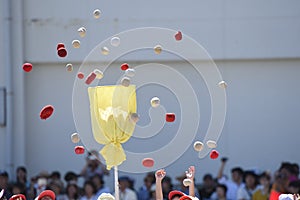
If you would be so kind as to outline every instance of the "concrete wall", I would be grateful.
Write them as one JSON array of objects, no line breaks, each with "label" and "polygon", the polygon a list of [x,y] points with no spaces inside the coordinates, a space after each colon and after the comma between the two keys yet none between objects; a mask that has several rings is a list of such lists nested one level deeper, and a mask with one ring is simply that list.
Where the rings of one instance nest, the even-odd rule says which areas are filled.
[{"label": "concrete wall", "polygon": [[[227,95],[227,114],[224,129],[219,141],[218,149],[222,155],[230,156],[228,169],[237,164],[243,167],[254,167],[275,170],[283,159],[299,163],[299,157],[296,152],[299,139],[299,105],[300,95],[298,86],[300,47],[300,8],[299,1],[232,1],[150,1],[144,2],[133,0],[128,2],[115,0],[102,2],[77,0],[57,1],[45,1],[27,0],[23,4],[16,0],[11,0],[12,35],[12,66],[15,77],[12,81],[15,94],[13,102],[13,133],[12,144],[7,144],[7,128],[0,128],[1,161],[7,159],[8,154],[12,154],[12,167],[6,162],[0,162],[0,168],[10,168],[22,164],[29,166],[29,175],[35,175],[42,169],[51,171],[57,169],[63,173],[70,169],[78,172],[84,164],[84,156],[78,156],[73,153],[74,144],[70,142],[70,134],[76,131],[72,116],[72,90],[76,72],[86,56],[97,44],[109,37],[122,31],[134,28],[154,26],[179,30],[194,39],[204,47],[216,62],[224,79],[228,82]],[[206,172],[216,173],[219,161],[214,161],[207,158],[195,161],[197,157],[191,148],[173,165],[166,168],[172,176],[186,170],[189,165],[195,164],[199,172],[199,178]],[[203,82],[198,85],[192,85],[200,98],[201,118],[199,133],[202,137],[208,125],[210,116],[209,97]],[[187,63],[180,61],[175,62],[171,60],[163,63],[190,77],[192,83],[201,80]],[[39,111],[46,103],[55,105],[55,114],[46,121],[39,120]],[[71,41],[80,38],[75,30],[84,25],[88,30],[86,38],[81,39],[81,49],[72,49]],[[5,50],[0,48],[0,86],[6,86],[5,77]],[[70,53],[66,59],[58,58],[55,51],[57,42],[64,42]],[[34,68],[31,73],[25,74],[20,70],[23,61],[33,62]],[[5,14],[6,0],[0,2],[1,13],[0,24],[3,28],[7,19]],[[95,8],[100,8],[104,15],[97,20],[92,17],[92,13]],[[67,73],[63,67],[70,61],[76,66],[73,73]],[[4,28],[0,32],[0,47],[7,46]],[[179,112],[176,101],[164,106]],[[174,131],[178,124],[168,127],[164,133]],[[138,101],[146,101],[149,96],[140,94]],[[173,94],[161,92],[161,98],[166,99]],[[164,144],[152,142],[153,150]],[[140,140],[133,144],[138,149],[142,147]],[[113,67],[119,64],[115,63],[112,68],[112,72],[120,75]],[[186,49],[186,53],[193,53],[193,49]],[[112,176],[106,181],[112,185]],[[12,153],[6,148],[13,145]],[[138,64],[145,62],[137,57]],[[136,185],[141,185],[141,178]],[[140,173],[136,178],[144,176]],[[154,93],[150,90],[148,95]],[[126,148],[132,148],[129,144]]]}]

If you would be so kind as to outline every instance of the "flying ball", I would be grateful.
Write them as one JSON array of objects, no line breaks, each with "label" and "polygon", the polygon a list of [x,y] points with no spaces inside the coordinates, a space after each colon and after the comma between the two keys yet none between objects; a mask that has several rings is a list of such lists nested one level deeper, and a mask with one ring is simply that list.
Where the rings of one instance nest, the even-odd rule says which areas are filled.
[{"label": "flying ball", "polygon": [[86,33],[86,28],[84,27],[80,27],[77,31],[80,37],[85,37]]},{"label": "flying ball", "polygon": [[218,84],[219,87],[224,89],[227,88],[227,83],[224,81],[220,81]]},{"label": "flying ball", "polygon": [[219,152],[216,150],[212,150],[210,153],[210,158],[213,159],[217,159],[219,155]]},{"label": "flying ball", "polygon": [[139,120],[139,115],[136,113],[131,113],[130,115],[130,119],[133,123],[137,123]]},{"label": "flying ball", "polygon": [[121,70],[126,71],[129,67],[130,66],[126,63],[123,63],[121,66]]},{"label": "flying ball", "polygon": [[95,79],[96,78],[96,74],[93,72],[91,72],[87,78],[85,82],[87,85],[91,84]]},{"label": "flying ball", "polygon": [[67,63],[69,64],[66,64],[66,69],[68,72],[72,72],[73,70],[73,65],[71,63]]},{"label": "flying ball", "polygon": [[76,154],[84,154],[85,150],[86,149],[82,146],[76,146],[74,150]]},{"label": "flying ball", "polygon": [[73,133],[71,136],[71,140],[73,143],[77,143],[80,142],[80,138],[78,133]]},{"label": "flying ball", "polygon": [[130,84],[130,78],[126,77],[123,77],[121,81],[121,85],[122,85],[126,87],[128,87]]},{"label": "flying ball", "polygon": [[101,53],[104,55],[108,55],[110,50],[109,51],[108,47],[105,46],[101,48]]},{"label": "flying ball", "polygon": [[182,40],[182,35],[181,31],[179,31],[174,35],[176,36],[174,36],[176,41],[178,41]]},{"label": "flying ball", "polygon": [[135,69],[129,68],[125,71],[125,75],[130,77],[134,77],[135,73]]},{"label": "flying ball", "polygon": [[48,105],[44,107],[43,107],[40,112],[40,118],[44,120],[45,120],[50,117],[53,113],[54,111],[54,107],[52,105]]},{"label": "flying ball", "polygon": [[102,79],[103,77],[103,72],[101,70],[97,69],[96,69],[93,71],[96,75],[96,79]]},{"label": "flying ball", "polygon": [[206,143],[209,148],[216,148],[217,146],[217,145],[216,141],[210,140],[208,140],[207,143]]},{"label": "flying ball", "polygon": [[203,148],[203,143],[199,141],[196,141],[194,144],[194,150],[198,152],[200,152]]},{"label": "flying ball", "polygon": [[154,97],[150,100],[152,101],[150,102],[152,107],[156,108],[157,107],[160,105],[160,99],[158,97]]},{"label": "flying ball", "polygon": [[175,120],[175,114],[173,113],[166,113],[166,121],[169,122],[174,122]]},{"label": "flying ball", "polygon": [[187,178],[183,180],[183,185],[186,187],[190,186],[192,183],[193,182],[189,179]]},{"label": "flying ball", "polygon": [[162,52],[162,48],[161,45],[157,45],[154,47],[154,51],[156,54],[160,54]]},{"label": "flying ball", "polygon": [[93,12],[93,15],[95,19],[96,19],[100,18],[101,14],[101,11],[99,9],[95,9]]},{"label": "flying ball", "polygon": [[72,42],[72,46],[75,48],[80,48],[80,41],[78,40],[73,40]]},{"label": "flying ball", "polygon": [[64,44],[62,43],[58,43],[57,46],[57,53],[59,57],[66,57],[67,55],[67,51]]},{"label": "flying ball", "polygon": [[110,42],[112,46],[117,47],[120,45],[120,38],[118,37],[114,37],[110,39],[112,40]]},{"label": "flying ball", "polygon": [[31,63],[24,63],[23,66],[23,70],[26,72],[30,72],[32,69],[33,68]]},{"label": "flying ball", "polygon": [[84,78],[84,74],[81,72],[79,72],[78,71],[77,76],[79,79],[83,79]]},{"label": "flying ball", "polygon": [[154,166],[154,160],[151,158],[145,158],[142,160],[142,164],[145,168],[146,167],[150,168]]}]

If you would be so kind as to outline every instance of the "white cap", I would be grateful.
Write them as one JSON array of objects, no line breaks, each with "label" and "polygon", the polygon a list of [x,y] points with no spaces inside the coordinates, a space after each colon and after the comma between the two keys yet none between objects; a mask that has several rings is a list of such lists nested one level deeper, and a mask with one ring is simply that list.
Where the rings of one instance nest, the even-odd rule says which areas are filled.
[{"label": "white cap", "polygon": [[103,77],[103,72],[101,70],[97,69],[96,69],[93,71],[96,75],[97,80],[98,79],[102,79]]},{"label": "white cap", "polygon": [[73,65],[71,63],[67,63],[69,64],[66,64],[66,70],[70,72],[73,71]]},{"label": "white cap", "polygon": [[86,33],[86,28],[85,27],[81,27],[77,30],[80,36],[81,37],[85,37]]},{"label": "white cap", "polygon": [[115,200],[115,197],[109,193],[103,193],[96,199],[99,200]]},{"label": "white cap", "polygon": [[100,18],[101,14],[101,11],[99,9],[95,9],[93,13],[94,18],[96,19]]},{"label": "white cap", "polygon": [[281,194],[278,198],[278,200],[294,200],[293,194]]},{"label": "white cap", "polygon": [[227,87],[227,83],[224,81],[220,81],[218,84],[220,88],[226,89],[225,88]]},{"label": "white cap", "polygon": [[183,180],[183,185],[186,187],[191,185],[192,183],[193,182],[189,179],[187,178]]},{"label": "white cap", "polygon": [[154,47],[154,51],[156,54],[160,54],[162,50],[162,49],[161,45],[157,45]]},{"label": "white cap", "polygon": [[123,77],[121,81],[121,84],[126,87],[128,87],[130,84],[130,78],[126,77]]},{"label": "white cap", "polygon": [[101,53],[104,55],[108,55],[109,54],[109,50],[108,47],[105,46],[101,48]]},{"label": "white cap", "polygon": [[71,136],[71,141],[74,143],[78,143],[80,140],[79,134],[77,133],[73,133]]}]

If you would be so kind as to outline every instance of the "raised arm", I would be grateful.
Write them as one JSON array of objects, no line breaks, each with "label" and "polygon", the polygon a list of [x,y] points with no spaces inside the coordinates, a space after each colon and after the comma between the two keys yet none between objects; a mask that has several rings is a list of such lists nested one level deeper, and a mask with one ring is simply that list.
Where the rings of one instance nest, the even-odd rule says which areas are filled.
[{"label": "raised arm", "polygon": [[163,178],[165,177],[166,173],[164,169],[159,169],[161,170],[157,170],[155,174],[156,182],[156,200],[163,200],[162,182]]},{"label": "raised arm", "polygon": [[227,158],[222,158],[221,161],[221,165],[218,172],[217,177],[217,179],[221,179],[223,177],[223,173],[225,168],[225,163],[226,165]]},{"label": "raised arm", "polygon": [[194,166],[190,166],[187,172],[186,173],[187,178],[190,179],[191,182],[189,186],[189,195],[193,197],[195,197],[195,187],[194,180],[195,172],[195,168]]}]

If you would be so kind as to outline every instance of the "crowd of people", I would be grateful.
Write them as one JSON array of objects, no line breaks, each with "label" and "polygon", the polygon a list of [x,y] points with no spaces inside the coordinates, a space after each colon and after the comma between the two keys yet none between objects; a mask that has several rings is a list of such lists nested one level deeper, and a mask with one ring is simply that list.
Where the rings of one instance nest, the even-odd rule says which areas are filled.
[{"label": "crowd of people", "polygon": [[[300,188],[299,171],[298,163],[282,162],[278,170],[272,174],[267,171],[258,173],[252,170],[245,170],[238,166],[231,169],[231,177],[228,177],[223,173],[227,162],[227,158],[222,158],[218,174],[214,176],[208,173],[203,176],[200,184],[194,184],[194,178],[196,169],[192,166],[182,175],[175,177],[180,185],[174,185],[171,177],[167,175],[166,171],[162,169],[145,174],[143,185],[139,187],[135,187],[132,178],[125,176],[119,177],[119,200],[163,200],[167,199],[174,200],[178,199],[183,200],[188,199],[211,200],[279,200],[281,194],[292,194],[294,199],[299,199]],[[97,200],[101,194],[110,194],[114,196],[114,189],[105,186],[104,177],[111,174],[106,167],[98,158],[96,152],[90,152],[87,158],[85,165],[79,174],[69,171],[62,177],[59,171],[54,171],[50,174],[42,171],[39,175],[28,180],[26,167],[21,166],[16,169],[16,181],[11,181],[7,172],[0,170],[0,191],[2,191],[2,198],[0,192],[0,200],[5,199],[17,199],[12,195],[22,194],[28,200],[39,200],[43,191],[53,191],[55,195],[55,200]],[[78,186],[78,177],[83,177],[85,181],[82,187]]]}]

